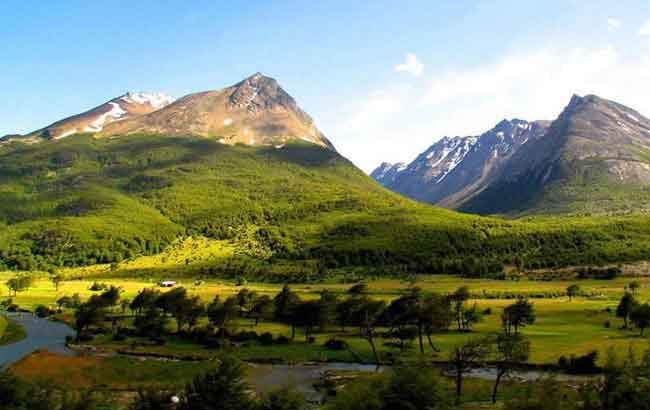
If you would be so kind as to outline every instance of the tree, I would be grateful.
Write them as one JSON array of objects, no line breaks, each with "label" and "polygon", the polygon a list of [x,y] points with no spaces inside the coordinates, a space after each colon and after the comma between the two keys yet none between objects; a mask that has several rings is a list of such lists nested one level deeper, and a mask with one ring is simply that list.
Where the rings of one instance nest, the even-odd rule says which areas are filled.
[{"label": "tree", "polygon": [[181,331],[186,324],[190,329],[195,326],[199,318],[205,311],[205,307],[198,296],[188,297],[185,292],[182,297],[177,297],[177,295],[167,301],[167,308],[169,313],[176,319],[177,325],[177,330]]},{"label": "tree", "polygon": [[236,359],[231,356],[222,356],[215,369],[195,378],[186,388],[179,407],[183,410],[206,410],[210,409],[231,410],[254,410],[255,402],[249,393],[250,388],[244,380],[244,370],[242,364]]},{"label": "tree", "polygon": [[55,287],[55,291],[57,291],[57,293],[59,289],[59,285],[64,281],[64,276],[60,274],[55,274],[51,276],[50,275],[50,279],[53,284]]},{"label": "tree", "polygon": [[246,288],[242,288],[237,294],[236,297],[237,303],[239,307],[240,315],[242,316],[249,313],[252,305],[256,297],[256,292],[250,290]]},{"label": "tree", "polygon": [[358,324],[361,330],[362,337],[367,340],[371,347],[375,360],[376,365],[378,370],[381,364],[379,356],[374,339],[375,337],[375,330],[383,311],[385,310],[385,302],[371,299],[372,298],[364,297],[360,301],[358,308],[354,314],[354,322]]},{"label": "tree", "polygon": [[104,305],[96,298],[91,298],[89,301],[80,305],[75,312],[75,325],[77,332],[76,340],[79,340],[81,335],[90,326],[99,324],[103,321],[105,314]]},{"label": "tree", "polygon": [[502,378],[508,375],[516,366],[526,362],[530,354],[530,341],[522,335],[516,334],[510,334],[504,333],[498,335],[495,342],[495,360],[497,372],[492,393],[492,402],[496,404],[496,399],[499,385]]},{"label": "tree", "polygon": [[358,297],[354,296],[348,298],[337,304],[336,309],[336,320],[340,326],[342,332],[346,332],[346,326],[352,322],[354,318],[354,314],[359,308],[361,302],[362,304],[363,298]]},{"label": "tree", "polygon": [[29,275],[22,274],[7,280],[6,285],[8,287],[9,291],[14,293],[13,296],[17,296],[17,293],[28,290],[31,286],[33,282],[33,278]]},{"label": "tree", "polygon": [[616,316],[624,320],[624,328],[627,329],[629,325],[629,320],[631,312],[638,306],[638,302],[635,300],[634,296],[630,293],[626,292],[622,297],[617,307],[616,312]]},{"label": "tree", "polygon": [[305,408],[306,402],[303,394],[289,387],[282,387],[284,388],[270,392],[264,397],[260,406],[261,410],[301,410]]},{"label": "tree", "polygon": [[129,309],[130,308],[131,302],[129,299],[122,299],[120,302],[121,313],[124,314],[126,313],[127,309]]},{"label": "tree", "polygon": [[466,285],[457,289],[454,293],[450,295],[450,300],[452,301],[455,313],[456,322],[457,322],[458,331],[464,330],[463,321],[463,317],[464,305],[467,300],[469,300],[470,296],[469,288]]},{"label": "tree", "polygon": [[236,317],[238,310],[237,301],[235,297],[229,297],[222,303],[219,296],[215,296],[214,300],[208,305],[207,310],[208,319],[212,325],[216,327],[223,340],[225,337],[231,321]]},{"label": "tree", "polygon": [[60,311],[63,307],[72,307],[72,298],[68,296],[64,296],[60,298],[56,301],[57,306]]},{"label": "tree", "polygon": [[470,332],[472,328],[476,323],[480,323],[483,319],[483,315],[481,311],[480,311],[475,303],[472,307],[467,309],[463,309],[462,317],[463,329]]},{"label": "tree", "polygon": [[472,368],[482,364],[491,352],[491,341],[484,338],[471,338],[465,342],[454,347],[451,351],[449,357],[449,364],[455,376],[456,392],[456,404],[460,405],[462,393],[462,384],[464,375],[469,372]]},{"label": "tree", "polygon": [[636,293],[641,287],[641,283],[638,281],[633,281],[628,284],[628,288],[634,296]]},{"label": "tree", "polygon": [[161,294],[159,290],[145,288],[140,291],[133,300],[130,304],[130,309],[138,316],[145,310],[155,306],[157,301]]},{"label": "tree", "polygon": [[645,328],[650,327],[650,306],[647,302],[634,308],[630,314],[630,319],[636,327],[640,329],[640,335],[643,336]]},{"label": "tree", "polygon": [[382,410],[407,410],[416,409],[439,410],[452,408],[452,402],[445,383],[439,376],[429,369],[418,367],[398,367],[395,370],[385,390],[380,393],[382,398],[383,403]]},{"label": "tree", "polygon": [[283,323],[291,324],[292,330],[291,338],[295,339],[295,327],[293,319],[294,315],[294,311],[300,300],[299,296],[290,289],[288,285],[284,285],[281,291],[275,296],[273,301],[275,309],[274,310],[274,315],[275,319]]},{"label": "tree", "polygon": [[272,318],[273,314],[274,305],[272,300],[268,295],[263,295],[255,300],[253,304],[250,312],[250,316],[255,319],[255,326],[257,326],[260,320]]},{"label": "tree", "polygon": [[434,333],[448,330],[454,318],[454,313],[452,309],[451,302],[448,297],[435,293],[426,297],[424,301],[424,307],[420,313],[423,326],[429,345],[434,352],[439,352],[439,350],[433,343],[431,337],[432,333]]},{"label": "tree", "polygon": [[106,290],[99,296],[103,302],[105,307],[107,307],[111,309],[118,304],[120,298],[121,288],[115,286],[111,286]]},{"label": "tree", "polygon": [[336,319],[337,299],[336,295],[332,292],[328,290],[322,290],[320,293],[319,305],[318,324],[321,331],[323,331]]},{"label": "tree", "polygon": [[139,335],[153,339],[161,337],[165,330],[167,318],[159,308],[151,306],[146,310],[144,314],[141,314],[135,317],[133,324],[136,330]]},{"label": "tree", "polygon": [[166,314],[170,314],[172,310],[184,301],[187,297],[187,290],[182,287],[177,287],[167,292],[160,294],[156,301],[156,306],[162,309]]},{"label": "tree", "polygon": [[536,315],[534,307],[527,299],[520,298],[514,303],[504,308],[501,319],[502,319],[502,325],[505,333],[510,334],[512,333],[517,334],[520,328],[534,323],[536,319]]},{"label": "tree", "polygon": [[573,297],[577,296],[580,293],[581,289],[579,285],[575,284],[572,284],[568,286],[566,290],[567,296],[568,296],[570,301],[572,301]]}]

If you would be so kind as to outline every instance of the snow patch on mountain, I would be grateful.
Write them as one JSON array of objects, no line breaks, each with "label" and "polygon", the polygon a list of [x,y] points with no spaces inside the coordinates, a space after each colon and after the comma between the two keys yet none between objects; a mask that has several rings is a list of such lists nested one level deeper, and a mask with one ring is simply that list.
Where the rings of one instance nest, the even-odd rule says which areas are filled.
[{"label": "snow patch on mountain", "polygon": [[175,100],[174,98],[166,94],[157,92],[153,93],[143,92],[130,92],[119,98],[123,101],[133,104],[138,104],[142,105],[147,104],[156,109],[162,108],[174,102]]},{"label": "snow patch on mountain", "polygon": [[102,114],[89,125],[85,127],[85,132],[98,132],[102,130],[104,125],[108,122],[116,121],[127,115],[127,111],[125,111],[118,103],[112,102],[107,103],[111,106],[110,110],[103,114]]}]

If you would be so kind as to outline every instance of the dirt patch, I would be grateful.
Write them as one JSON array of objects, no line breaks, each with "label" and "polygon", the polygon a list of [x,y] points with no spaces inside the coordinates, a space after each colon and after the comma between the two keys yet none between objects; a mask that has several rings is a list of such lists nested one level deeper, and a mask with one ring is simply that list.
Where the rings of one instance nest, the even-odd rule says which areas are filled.
[{"label": "dirt patch", "polygon": [[18,377],[29,381],[44,380],[60,385],[68,385],[78,387],[91,387],[94,385],[92,378],[88,377],[89,370],[96,368],[102,365],[104,358],[89,356],[65,356],[52,353],[45,351],[37,351],[22,359],[11,367],[10,371]]}]

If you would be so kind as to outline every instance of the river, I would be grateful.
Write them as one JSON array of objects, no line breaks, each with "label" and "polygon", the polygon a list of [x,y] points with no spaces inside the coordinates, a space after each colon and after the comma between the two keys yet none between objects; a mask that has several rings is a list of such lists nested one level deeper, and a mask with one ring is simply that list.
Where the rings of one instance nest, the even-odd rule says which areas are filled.
[{"label": "river", "polygon": [[8,345],[0,346],[0,368],[4,368],[10,366],[22,358],[39,349],[46,349],[50,352],[69,355],[74,353],[65,346],[65,342],[66,336],[74,336],[75,332],[66,324],[36,317],[29,313],[9,313],[5,315],[23,326],[27,334],[26,338],[18,342]]}]

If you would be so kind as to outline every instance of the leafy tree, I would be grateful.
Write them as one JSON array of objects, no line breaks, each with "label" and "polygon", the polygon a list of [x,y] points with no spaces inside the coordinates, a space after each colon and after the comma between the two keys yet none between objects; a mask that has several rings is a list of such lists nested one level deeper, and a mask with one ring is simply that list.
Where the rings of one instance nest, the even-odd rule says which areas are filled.
[{"label": "leafy tree", "polygon": [[260,410],[304,410],[306,403],[304,395],[300,392],[289,387],[285,387],[268,393],[262,400]]},{"label": "leafy tree", "polygon": [[534,323],[536,319],[536,315],[534,307],[527,299],[519,298],[516,302],[504,308],[501,319],[502,319],[502,325],[505,333],[510,334],[512,333],[517,334],[520,328]]},{"label": "leafy tree", "polygon": [[257,326],[260,320],[265,319],[269,319],[273,317],[274,304],[272,299],[268,295],[264,295],[255,299],[250,312],[250,316],[255,319],[255,326]]},{"label": "leafy tree", "polygon": [[249,392],[250,388],[244,380],[244,370],[242,364],[236,359],[230,356],[222,356],[216,368],[201,376],[196,377],[186,388],[179,407],[183,410],[206,410],[210,409],[231,410],[255,410],[255,403]]},{"label": "leafy tree", "polygon": [[115,286],[111,286],[103,292],[99,297],[103,300],[104,306],[112,309],[112,308],[118,304],[120,298],[121,288]]},{"label": "leafy tree", "polygon": [[640,334],[642,337],[644,333],[644,329],[650,327],[650,306],[647,302],[634,308],[630,313],[630,319],[635,326],[640,329]]},{"label": "leafy tree", "polygon": [[64,281],[64,276],[60,274],[53,274],[55,275],[51,275],[50,278],[51,281],[55,287],[55,291],[57,291],[58,292],[60,284]]},{"label": "leafy tree", "polygon": [[289,286],[285,284],[282,289],[274,298],[274,313],[275,319],[281,322],[291,324],[292,330],[292,339],[295,339],[295,325],[293,320],[294,316],[294,311],[301,300],[298,295],[291,290]]},{"label": "leafy tree", "polygon": [[624,328],[627,329],[629,325],[629,320],[631,312],[638,306],[638,302],[635,300],[634,296],[630,293],[626,292],[622,297],[617,307],[616,312],[616,316],[624,320]]},{"label": "leafy tree", "polygon": [[567,296],[568,296],[570,301],[576,296],[580,293],[581,289],[579,285],[575,284],[572,284],[567,287],[566,292]]},{"label": "leafy tree", "polygon": [[480,323],[483,319],[483,315],[482,311],[480,311],[475,303],[471,308],[464,309],[462,313],[462,323],[463,329],[470,332],[472,328],[476,323]]},{"label": "leafy tree", "polygon": [[32,286],[33,280],[32,276],[23,274],[22,274],[7,280],[6,285],[10,291],[14,293],[13,297],[18,295],[16,293],[28,290]]},{"label": "leafy tree", "polygon": [[495,342],[495,360],[497,372],[492,393],[492,402],[496,404],[496,399],[499,385],[503,377],[505,377],[515,369],[519,365],[523,364],[528,360],[530,353],[530,340],[519,334],[510,334],[504,333],[498,335]]},{"label": "leafy tree", "polygon": [[467,286],[463,286],[459,288],[454,292],[450,296],[450,300],[452,301],[456,319],[458,331],[464,330],[463,319],[463,314],[465,302],[470,299],[470,294],[469,289]]},{"label": "leafy tree", "polygon": [[636,293],[641,287],[641,283],[640,282],[635,280],[636,281],[633,281],[628,284],[628,288],[634,296]]},{"label": "leafy tree", "polygon": [[444,381],[440,376],[429,369],[417,367],[398,367],[394,371],[385,391],[381,392],[383,404],[381,409],[388,410],[398,410],[429,409],[434,410],[451,409],[453,406],[453,401],[449,394]]},{"label": "leafy tree", "polygon": [[250,290],[246,288],[242,288],[237,294],[236,297],[237,303],[239,307],[240,315],[248,314],[256,297],[256,292]]},{"label": "leafy tree", "polygon": [[63,307],[72,307],[72,305],[73,301],[71,297],[67,296],[64,296],[60,298],[56,301],[57,306],[60,311]]},{"label": "leafy tree", "polygon": [[75,325],[77,332],[77,340],[79,340],[81,334],[83,334],[86,329],[91,326],[100,324],[103,320],[105,315],[105,306],[101,303],[99,303],[97,298],[92,298],[87,302],[82,304],[75,310]]},{"label": "leafy tree", "polygon": [[462,390],[463,376],[473,368],[483,364],[485,360],[491,352],[491,340],[484,338],[471,338],[461,344],[457,345],[450,351],[449,360],[450,368],[455,377],[456,393],[456,404],[460,405],[462,394]]},{"label": "leafy tree", "polygon": [[448,330],[454,319],[454,313],[452,309],[451,301],[448,297],[435,293],[428,296],[424,299],[424,304],[423,308],[420,312],[420,320],[427,338],[429,345],[434,352],[439,352],[439,350],[433,343],[431,337],[432,333],[434,333]]},{"label": "leafy tree", "polygon": [[157,301],[161,294],[159,290],[146,288],[141,290],[131,302],[130,304],[130,308],[137,316],[144,310],[151,308],[155,306]]},{"label": "leafy tree", "polygon": [[217,295],[214,299],[207,307],[207,313],[210,323],[217,328],[219,333],[223,339],[232,320],[235,319],[238,312],[238,307],[236,297],[229,297],[223,303]]},{"label": "leafy tree", "polygon": [[364,296],[360,301],[358,308],[354,313],[354,322],[360,327],[363,338],[368,341],[373,353],[377,367],[378,369],[381,364],[380,358],[375,343],[375,334],[376,328],[380,322],[380,319],[385,309],[385,302],[372,299]]},{"label": "leafy tree", "polygon": [[151,306],[142,314],[135,317],[133,324],[139,335],[153,339],[161,337],[165,330],[167,318],[159,308]]}]

